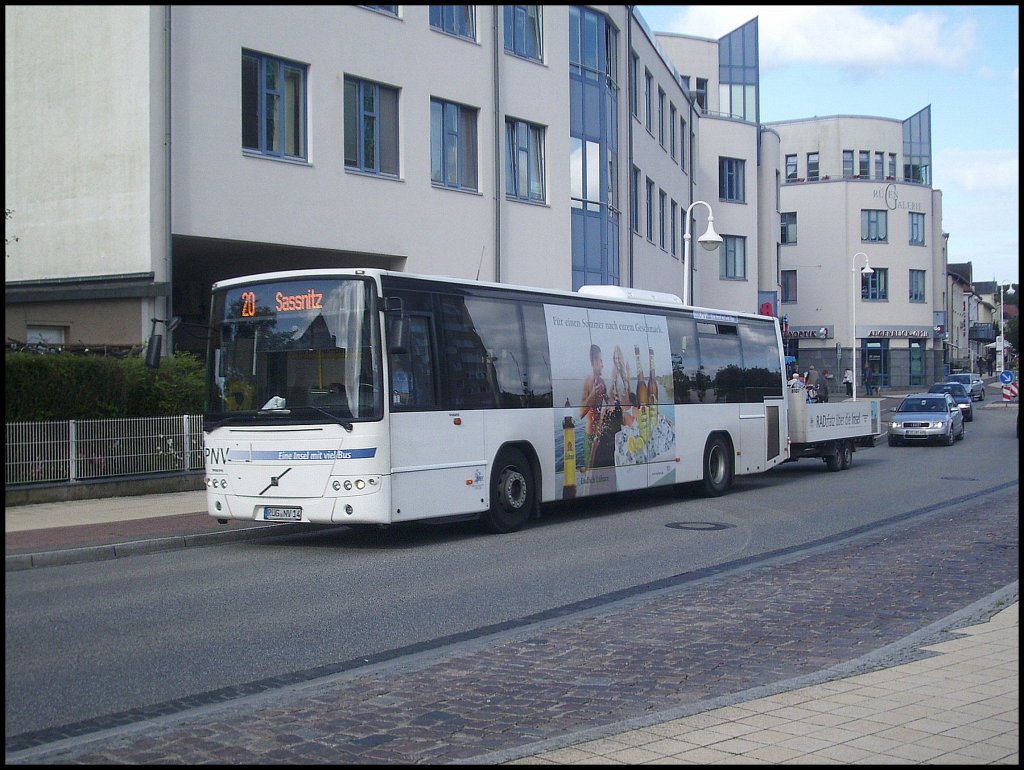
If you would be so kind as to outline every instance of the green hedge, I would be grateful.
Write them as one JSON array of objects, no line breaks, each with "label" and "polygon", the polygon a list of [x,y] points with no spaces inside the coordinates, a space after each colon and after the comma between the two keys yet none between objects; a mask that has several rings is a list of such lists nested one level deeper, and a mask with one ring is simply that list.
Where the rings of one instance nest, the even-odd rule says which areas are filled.
[{"label": "green hedge", "polygon": [[139,417],[203,413],[205,397],[204,385],[205,367],[196,356],[184,352],[162,359],[158,370],[149,369],[142,358],[121,359],[65,354],[40,354],[9,352],[5,354],[6,422]]}]

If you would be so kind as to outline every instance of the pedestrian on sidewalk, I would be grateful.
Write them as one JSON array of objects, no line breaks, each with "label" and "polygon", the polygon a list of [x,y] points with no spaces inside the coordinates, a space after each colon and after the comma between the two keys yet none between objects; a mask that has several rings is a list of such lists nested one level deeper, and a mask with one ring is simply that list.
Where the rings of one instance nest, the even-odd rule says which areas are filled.
[{"label": "pedestrian on sidewalk", "polygon": [[863,378],[865,389],[866,396],[871,396],[873,392],[873,380],[874,372],[870,363],[867,363],[864,368],[863,373]]},{"label": "pedestrian on sidewalk", "polygon": [[846,394],[848,398],[852,398],[853,394],[853,373],[852,368],[846,368],[842,381],[845,386]]}]

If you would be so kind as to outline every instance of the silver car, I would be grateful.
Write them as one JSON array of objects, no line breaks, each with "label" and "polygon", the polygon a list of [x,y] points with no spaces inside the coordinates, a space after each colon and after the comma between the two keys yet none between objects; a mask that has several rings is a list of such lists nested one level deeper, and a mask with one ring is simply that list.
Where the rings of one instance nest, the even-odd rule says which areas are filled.
[{"label": "silver car", "polygon": [[978,375],[974,373],[958,373],[948,375],[947,382],[958,382],[964,385],[968,392],[972,400],[980,401],[985,399],[985,384],[982,378]]},{"label": "silver car", "polygon": [[888,442],[891,447],[901,443],[931,442],[936,441],[951,447],[957,440],[963,440],[965,433],[965,422],[961,410],[952,396],[947,393],[919,393],[906,396],[893,411],[888,428]]}]

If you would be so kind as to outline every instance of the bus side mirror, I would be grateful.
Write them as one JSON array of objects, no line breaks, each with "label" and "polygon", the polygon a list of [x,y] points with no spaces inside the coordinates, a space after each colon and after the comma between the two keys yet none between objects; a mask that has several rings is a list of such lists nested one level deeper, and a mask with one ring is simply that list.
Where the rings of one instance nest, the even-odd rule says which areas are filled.
[{"label": "bus side mirror", "polygon": [[155,369],[159,368],[160,360],[162,349],[162,335],[152,334],[149,338],[147,343],[146,358],[146,365],[148,368]]},{"label": "bus side mirror", "polygon": [[408,318],[403,315],[389,318],[388,325],[388,349],[391,354],[402,354],[408,352],[410,335]]},{"label": "bus side mirror", "polygon": [[408,318],[404,310],[404,303],[402,297],[389,297],[386,301],[385,309],[387,320],[388,352],[394,354],[408,353],[410,332]]}]

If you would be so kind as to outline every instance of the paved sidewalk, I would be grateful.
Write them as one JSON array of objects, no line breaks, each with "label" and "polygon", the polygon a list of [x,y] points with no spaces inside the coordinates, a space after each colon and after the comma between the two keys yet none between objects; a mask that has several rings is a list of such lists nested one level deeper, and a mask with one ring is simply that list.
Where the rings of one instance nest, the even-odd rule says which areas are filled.
[{"label": "paved sidewalk", "polygon": [[582,737],[571,745],[516,760],[510,764],[941,764],[1019,764],[1019,603],[1015,601],[986,622],[956,630],[952,640],[919,648],[934,653],[934,657],[684,716],[662,715],[638,728],[589,739]]}]

